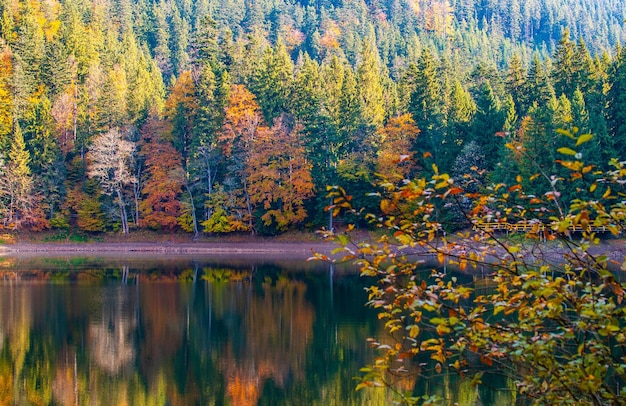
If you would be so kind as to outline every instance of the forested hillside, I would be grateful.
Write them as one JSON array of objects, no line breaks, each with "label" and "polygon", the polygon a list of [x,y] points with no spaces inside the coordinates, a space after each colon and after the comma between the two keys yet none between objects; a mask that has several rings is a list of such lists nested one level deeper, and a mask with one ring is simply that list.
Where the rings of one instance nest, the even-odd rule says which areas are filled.
[{"label": "forested hillside", "polygon": [[[545,173],[526,187],[543,194],[559,182],[558,149],[572,141],[555,131],[562,128],[595,135],[585,146],[586,161],[604,168],[610,157],[626,158],[626,52],[618,45],[625,40],[626,0],[604,1],[433,0],[331,1],[175,0],[171,1],[121,0],[1,0],[0,5],[0,218],[3,228],[40,230],[54,228],[96,232],[142,228],[203,233],[251,232],[273,234],[297,227],[316,227],[328,222],[326,185],[338,185],[350,190],[359,205],[376,204],[365,196],[377,174],[393,176],[393,167],[407,177],[436,167],[449,172],[463,188],[478,190],[489,182],[507,182],[515,174]],[[516,153],[504,147],[507,141],[521,145]],[[563,189],[565,199],[576,192]]]}]

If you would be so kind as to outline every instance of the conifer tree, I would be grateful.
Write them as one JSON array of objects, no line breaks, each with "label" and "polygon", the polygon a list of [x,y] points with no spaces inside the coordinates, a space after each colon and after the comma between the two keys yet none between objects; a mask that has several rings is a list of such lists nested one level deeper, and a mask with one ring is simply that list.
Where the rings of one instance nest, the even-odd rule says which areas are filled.
[{"label": "conifer tree", "polygon": [[54,124],[51,112],[51,102],[45,95],[39,95],[32,103],[24,119],[24,136],[28,141],[29,151],[32,158],[30,167],[34,175],[33,187],[38,193],[38,203],[48,219],[53,218],[58,209],[65,194],[63,182],[65,178],[65,168],[61,159],[59,147],[56,139],[53,134]]},{"label": "conifer tree", "polygon": [[525,95],[526,87],[526,71],[523,66],[520,58],[518,54],[514,54],[509,61],[509,64],[505,80],[507,92],[512,96],[515,105],[515,109],[519,112],[525,111],[528,107],[527,102],[528,102],[526,93]]},{"label": "conifer tree", "polygon": [[190,68],[190,58],[187,52],[187,48],[189,44],[189,23],[185,20],[182,19],[180,11],[175,2],[171,2],[171,13],[169,22],[171,35],[170,36],[170,47],[172,58],[173,71],[175,75],[181,75],[182,73]]},{"label": "conifer tree", "polygon": [[491,171],[496,163],[497,152],[502,139],[496,135],[503,130],[504,122],[506,117],[501,109],[501,103],[494,94],[489,82],[484,82],[476,98],[476,113],[472,122],[470,138],[479,145],[485,157],[485,168]]},{"label": "conifer tree", "polygon": [[261,63],[254,75],[251,87],[252,92],[254,93],[262,110],[266,122],[270,123],[282,113],[291,111],[290,94],[290,90],[292,86],[294,66],[282,40],[278,40],[275,49],[268,47],[265,51]]},{"label": "conifer tree", "polygon": [[11,53],[9,47],[4,47],[0,53],[0,149],[6,151],[10,145],[14,119],[13,114],[13,96],[11,86],[13,70],[12,68]]},{"label": "conifer tree", "polygon": [[154,31],[154,41],[153,54],[159,68],[166,82],[173,73],[173,67],[171,59],[170,42],[170,30],[167,24],[165,11],[166,9],[164,0],[159,1],[154,3],[152,7],[152,15]]},{"label": "conifer tree", "polygon": [[48,223],[41,215],[41,211],[37,204],[37,197],[33,188],[33,180],[30,166],[31,158],[26,146],[24,138],[19,124],[14,122],[13,138],[6,159],[2,164],[0,171],[0,197],[2,201],[3,226],[18,229],[28,226],[33,229],[40,230],[47,227]]},{"label": "conifer tree", "polygon": [[555,67],[553,74],[553,79],[554,87],[557,97],[564,93],[568,98],[572,96],[576,86],[575,66],[577,61],[575,61],[576,53],[576,46],[574,42],[570,40],[569,35],[570,34],[569,29],[565,29],[557,46],[554,57]]},{"label": "conifer tree", "polygon": [[530,68],[528,72],[528,77],[525,88],[525,92],[527,96],[527,105],[531,107],[533,103],[545,104],[554,97],[555,93],[548,74],[544,68],[539,58],[538,54],[535,54]]},{"label": "conifer tree", "polygon": [[626,48],[621,50],[619,54],[614,59],[611,71],[611,75],[610,88],[607,95],[607,119],[608,125],[612,138],[610,147],[617,157],[623,160],[626,155],[626,142],[624,142],[624,136],[626,136]]},{"label": "conifer tree", "polygon": [[366,125],[375,128],[379,127],[383,123],[385,116],[385,110],[382,77],[381,60],[377,50],[374,36],[372,32],[363,42],[360,58],[360,62],[357,69],[357,79],[361,101],[363,119]]},{"label": "conifer tree", "polygon": [[355,143],[357,139],[357,132],[362,125],[362,102],[358,92],[358,87],[356,77],[352,69],[346,66],[344,78],[342,85],[341,98],[339,104],[340,118],[341,122],[339,127],[340,137],[345,145],[345,150],[351,150],[355,148]]},{"label": "conifer tree", "polygon": [[455,79],[452,86],[452,92],[450,96],[450,104],[448,110],[447,131],[452,145],[461,145],[469,140],[470,124],[476,112],[476,104],[467,90],[463,86],[459,80]]},{"label": "conifer tree", "polygon": [[185,231],[194,232],[194,237],[199,234],[198,222],[196,212],[196,204],[192,187],[193,179],[190,178],[191,173],[191,164],[193,157],[193,147],[195,143],[194,134],[194,120],[195,112],[198,108],[194,84],[190,71],[184,71],[176,82],[165,104],[165,113],[166,119],[170,122],[172,130],[173,144],[181,156],[181,161],[183,169],[183,178],[185,191],[188,197],[183,203],[183,207],[180,221]]},{"label": "conifer tree", "polygon": [[417,65],[409,109],[421,134],[414,149],[419,152],[418,156],[424,153],[428,153],[432,154],[435,163],[441,167],[444,162],[443,157],[444,153],[442,145],[445,143],[444,122],[444,106],[441,85],[439,79],[436,61],[430,49],[424,48]]}]

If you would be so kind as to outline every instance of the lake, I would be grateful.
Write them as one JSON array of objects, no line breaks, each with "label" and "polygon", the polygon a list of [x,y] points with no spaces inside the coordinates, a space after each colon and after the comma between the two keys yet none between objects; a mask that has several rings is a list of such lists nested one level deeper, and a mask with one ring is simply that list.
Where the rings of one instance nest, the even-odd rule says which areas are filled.
[{"label": "lake", "polygon": [[[171,256],[161,259],[149,255],[122,257],[0,258],[0,404],[19,404],[238,405],[383,405],[392,403],[393,395],[385,390],[354,391],[360,368],[372,362],[374,356],[365,339],[384,335],[374,311],[366,307],[365,281],[354,268],[335,269],[324,263],[276,258],[181,257]],[[442,396],[447,402],[471,405],[509,404],[513,401],[508,391],[484,392],[453,376],[404,383],[404,390],[416,389]],[[508,382],[495,382],[498,387],[509,386]]]}]

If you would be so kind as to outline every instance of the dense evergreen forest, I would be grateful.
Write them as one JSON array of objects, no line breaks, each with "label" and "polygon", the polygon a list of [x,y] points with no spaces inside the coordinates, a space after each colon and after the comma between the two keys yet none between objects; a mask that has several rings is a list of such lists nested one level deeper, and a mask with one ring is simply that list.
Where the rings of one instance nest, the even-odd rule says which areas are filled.
[{"label": "dense evergreen forest", "polygon": [[[527,188],[540,194],[559,184],[558,149],[572,142],[556,129],[595,134],[593,141],[585,144],[586,161],[604,168],[611,157],[626,157],[626,53],[619,44],[625,40],[626,1],[488,0],[260,0],[0,0],[0,94],[0,218],[4,228],[39,230],[51,228],[96,232],[142,228],[203,233],[251,232],[272,235],[295,227],[315,228],[328,222],[326,185],[339,185],[350,191],[360,207],[376,203],[366,196],[376,176],[412,175],[437,168],[448,172],[465,188],[478,190],[489,182],[509,182],[514,175],[540,173]],[[517,153],[503,146],[513,141],[522,147]]]}]

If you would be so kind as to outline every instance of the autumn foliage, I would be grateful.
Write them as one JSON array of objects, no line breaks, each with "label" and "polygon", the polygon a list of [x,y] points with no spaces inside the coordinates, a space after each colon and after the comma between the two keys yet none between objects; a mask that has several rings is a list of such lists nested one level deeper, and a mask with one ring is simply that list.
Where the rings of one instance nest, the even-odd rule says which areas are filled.
[{"label": "autumn foliage", "polygon": [[[626,301],[626,284],[618,278],[626,267],[625,258],[610,256],[598,247],[600,232],[616,235],[625,231],[625,205],[620,197],[624,192],[625,163],[612,159],[610,171],[600,171],[580,159],[580,152],[594,137],[561,129],[563,145],[557,152],[562,158],[557,162],[568,173],[564,182],[542,196],[527,194],[524,185],[528,180],[519,174],[512,185],[498,184],[487,186],[478,193],[466,190],[453,178],[433,167],[433,176],[382,182],[379,187],[380,211],[366,215],[373,225],[384,231],[376,242],[352,240],[350,234],[326,234],[343,246],[344,259],[360,264],[362,275],[374,278],[369,290],[369,305],[376,309],[394,343],[381,336],[369,340],[380,353],[373,364],[363,369],[364,375],[359,388],[386,386],[399,390],[399,400],[406,405],[446,401],[418,391],[402,392],[394,383],[397,377],[412,378],[416,382],[436,375],[459,374],[471,385],[480,386],[483,373],[500,375],[510,380],[518,400],[532,404],[586,404],[623,405],[626,394]],[[464,213],[466,224],[475,230],[446,235],[437,211],[453,205]],[[350,197],[341,189],[332,189],[333,210],[350,209]],[[560,201],[560,188],[578,186],[578,197],[568,205]],[[508,238],[500,226],[505,223],[519,236]],[[526,155],[523,144],[509,143],[507,147]],[[411,365],[421,365],[417,377]]]},{"label": "autumn foliage", "polygon": [[145,160],[146,172],[142,190],[144,197],[139,206],[141,217],[140,225],[153,229],[163,229],[172,230],[177,227],[181,209],[180,200],[183,184],[182,168],[180,156],[169,140],[167,127],[153,119],[143,127],[141,154]]}]

